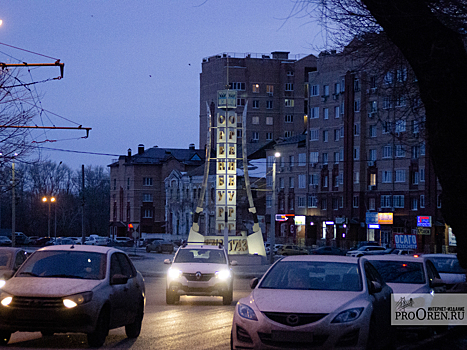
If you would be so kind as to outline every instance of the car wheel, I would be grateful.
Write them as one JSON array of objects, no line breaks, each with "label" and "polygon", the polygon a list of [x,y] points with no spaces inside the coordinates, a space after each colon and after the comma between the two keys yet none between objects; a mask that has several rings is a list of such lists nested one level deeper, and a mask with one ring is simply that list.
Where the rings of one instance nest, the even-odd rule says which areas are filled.
[{"label": "car wheel", "polygon": [[128,338],[136,338],[140,335],[144,312],[143,306],[140,306],[134,322],[125,326],[125,332]]},{"label": "car wheel", "polygon": [[150,246],[146,246],[146,252],[149,253],[151,252],[150,248],[148,247]]},{"label": "car wheel", "polygon": [[5,331],[0,331],[0,345],[6,345],[10,339],[11,335],[11,332]]},{"label": "car wheel", "polygon": [[90,347],[101,347],[104,343],[109,331],[109,313],[104,308],[101,312],[97,321],[96,327],[94,332],[87,334],[88,343]]},{"label": "car wheel", "polygon": [[180,298],[180,296],[174,292],[169,290],[166,290],[166,303],[170,305],[171,304],[175,304],[175,302],[178,302]]},{"label": "car wheel", "polygon": [[233,299],[233,291],[231,290],[229,291],[227,291],[223,296],[223,305],[230,305],[232,303]]},{"label": "car wheel", "polygon": [[41,331],[42,336],[45,337],[53,336],[54,334],[54,332],[50,331]]}]

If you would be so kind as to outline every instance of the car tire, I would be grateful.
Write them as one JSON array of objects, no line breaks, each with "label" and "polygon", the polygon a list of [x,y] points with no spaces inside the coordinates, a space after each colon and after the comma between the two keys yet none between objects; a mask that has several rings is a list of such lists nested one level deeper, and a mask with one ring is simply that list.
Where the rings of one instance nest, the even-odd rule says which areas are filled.
[{"label": "car tire", "polygon": [[180,296],[174,292],[167,289],[166,292],[166,303],[170,305],[175,304],[175,302],[178,302],[180,298]]},{"label": "car tire", "polygon": [[223,295],[223,305],[230,305],[232,303],[233,299],[233,291],[231,290],[227,292]]},{"label": "car tire", "polygon": [[144,310],[142,304],[139,308],[138,312],[135,319],[133,323],[126,325],[125,326],[125,332],[128,338],[132,339],[136,338],[140,335],[142,323],[144,315]]},{"label": "car tire", "polygon": [[5,331],[0,331],[0,345],[6,345],[9,341],[11,336],[11,332]]},{"label": "car tire", "polygon": [[149,246],[146,246],[146,252],[149,253],[151,252],[151,248],[150,250]]},{"label": "car tire", "polygon": [[109,315],[108,311],[104,309],[101,312],[98,318],[95,330],[91,333],[87,334],[88,345],[91,347],[101,347],[104,343],[109,331]]}]

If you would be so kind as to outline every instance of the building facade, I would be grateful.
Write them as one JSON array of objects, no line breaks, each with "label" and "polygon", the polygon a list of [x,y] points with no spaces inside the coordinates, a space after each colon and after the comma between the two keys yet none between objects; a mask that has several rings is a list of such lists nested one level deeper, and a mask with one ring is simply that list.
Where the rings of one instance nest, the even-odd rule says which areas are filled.
[{"label": "building facade", "polygon": [[145,150],[144,145],[139,145],[137,154],[132,155],[130,148],[126,156],[120,156],[118,160],[109,165],[111,182],[110,198],[111,202],[110,211],[110,234],[114,236],[131,236],[133,232],[140,234],[169,233],[166,220],[165,212],[166,199],[165,180],[173,170],[185,172],[204,164],[205,154],[204,150],[195,149],[194,144],[190,144],[188,149],[173,149],[153,147]]},{"label": "building facade", "polygon": [[[444,239],[445,226],[440,211],[440,197],[441,189],[436,179],[425,142],[424,133],[424,111],[417,94],[416,79],[407,67],[403,65],[383,71],[376,65],[362,65],[363,59],[352,57],[351,53],[322,52],[318,57],[316,71],[310,72],[308,79],[309,103],[307,131],[299,137],[277,140],[276,146],[268,151],[268,169],[272,169],[275,151],[282,155],[276,162],[276,175],[277,207],[274,211],[269,205],[268,211],[285,215],[276,222],[276,234],[278,240],[300,242],[304,241],[306,245],[335,245],[342,248],[349,248],[359,241],[376,241],[387,246],[393,246],[401,239],[408,239],[416,243],[418,252],[439,252],[447,244]],[[429,221],[430,227],[419,228],[420,221]],[[293,221],[293,217],[299,217],[299,224]]]}]

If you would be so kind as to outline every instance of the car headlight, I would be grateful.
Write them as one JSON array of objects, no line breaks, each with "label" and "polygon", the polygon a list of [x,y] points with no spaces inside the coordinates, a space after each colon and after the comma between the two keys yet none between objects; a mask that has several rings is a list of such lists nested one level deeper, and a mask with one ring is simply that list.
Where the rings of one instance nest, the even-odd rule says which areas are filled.
[{"label": "car headlight", "polygon": [[223,281],[229,279],[231,276],[231,274],[229,270],[222,270],[220,271],[216,271],[215,274],[216,278],[217,278]]},{"label": "car headlight", "polygon": [[0,288],[2,288],[5,284],[6,281],[2,279],[0,279]]},{"label": "car headlight", "polygon": [[252,308],[244,304],[238,303],[237,306],[238,314],[242,317],[250,320],[254,320],[256,321],[258,320],[254,311]]},{"label": "car headlight", "polygon": [[11,295],[7,293],[3,292],[0,295],[0,302],[2,306],[9,306],[13,299],[12,295]]},{"label": "car headlight", "polygon": [[357,319],[362,313],[364,309],[365,308],[353,308],[344,311],[340,313],[335,317],[331,323],[340,323],[351,322]]},{"label": "car headlight", "polygon": [[73,308],[77,306],[88,302],[91,301],[93,293],[91,292],[84,292],[86,293],[82,293],[73,295],[63,298],[63,303],[66,308]]},{"label": "car headlight", "polygon": [[169,268],[167,274],[167,275],[170,280],[177,279],[182,276],[182,271],[177,269],[171,268]]}]

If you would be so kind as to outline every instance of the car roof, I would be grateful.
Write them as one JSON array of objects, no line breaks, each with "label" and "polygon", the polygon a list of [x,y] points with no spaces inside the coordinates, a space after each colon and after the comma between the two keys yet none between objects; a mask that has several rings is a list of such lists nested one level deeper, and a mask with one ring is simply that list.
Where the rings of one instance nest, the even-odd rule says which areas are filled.
[{"label": "car roof", "polygon": [[62,251],[71,250],[75,251],[92,252],[102,253],[106,254],[113,251],[116,251],[123,252],[119,249],[117,249],[112,247],[102,246],[80,245],[56,245],[52,246],[49,246],[41,248],[37,251]]},{"label": "car roof", "polygon": [[389,261],[396,261],[415,262],[422,262],[422,264],[424,260],[422,256],[418,257],[407,255],[388,254],[386,255],[364,255],[367,260]]},{"label": "car roof", "polygon": [[311,261],[328,262],[332,262],[349,263],[358,264],[358,259],[354,257],[344,256],[317,255],[296,255],[292,256],[289,256],[285,257],[279,261],[302,261],[306,262]]},{"label": "car roof", "polygon": [[178,248],[181,249],[205,249],[220,250],[224,250],[222,246],[213,245],[193,244],[188,243],[187,245],[183,245]]},{"label": "car roof", "polygon": [[15,247],[0,247],[0,252],[3,251],[14,251],[14,252],[18,251],[23,250],[23,248]]},{"label": "car roof", "polygon": [[441,254],[423,254],[424,257],[431,258],[437,258],[435,257],[444,258],[448,258],[457,259],[457,255],[455,254],[443,254],[439,253]]}]

